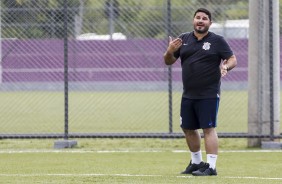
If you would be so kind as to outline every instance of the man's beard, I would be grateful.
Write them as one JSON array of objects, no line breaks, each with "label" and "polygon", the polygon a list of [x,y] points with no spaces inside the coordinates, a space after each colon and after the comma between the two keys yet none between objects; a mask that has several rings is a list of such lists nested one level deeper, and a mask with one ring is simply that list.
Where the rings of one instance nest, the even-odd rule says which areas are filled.
[{"label": "man's beard", "polygon": [[203,27],[205,28],[200,30],[196,28],[198,26],[194,26],[194,29],[197,33],[202,34],[206,33],[208,31],[209,27]]}]

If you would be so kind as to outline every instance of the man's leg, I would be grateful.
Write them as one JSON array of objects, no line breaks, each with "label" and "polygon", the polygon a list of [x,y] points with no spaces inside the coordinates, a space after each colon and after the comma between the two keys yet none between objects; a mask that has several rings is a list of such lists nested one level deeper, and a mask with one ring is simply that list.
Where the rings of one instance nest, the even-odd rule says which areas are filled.
[{"label": "man's leg", "polygon": [[191,130],[183,129],[183,133],[184,132],[187,145],[191,153],[191,160],[185,171],[182,172],[182,174],[192,174],[192,172],[197,170],[203,167],[206,164],[202,161],[201,144],[201,138],[200,133],[196,130]]},{"label": "man's leg", "polygon": [[195,100],[188,99],[186,98],[182,98],[181,105],[180,124],[183,131],[184,132],[187,145],[191,153],[191,158],[190,162],[186,168],[183,172],[180,173],[185,174],[192,174],[192,172],[197,170],[203,167],[206,164],[202,161],[201,144],[201,138],[200,134],[197,129],[199,129],[199,123],[196,116],[194,108]]},{"label": "man's leg", "polygon": [[201,138],[200,134],[198,130],[191,130],[183,129],[185,136],[186,142],[188,147],[191,152],[196,152],[200,151],[201,143]]},{"label": "man's leg", "polygon": [[205,145],[206,153],[209,154],[216,154],[217,156],[218,152],[218,138],[215,128],[206,128],[208,129],[203,129]]},{"label": "man's leg", "polygon": [[215,128],[206,128],[208,129],[203,129],[204,134],[204,138],[205,146],[207,157],[207,163],[209,163],[210,167],[214,169],[216,168],[216,163],[218,152],[218,137]]},{"label": "man's leg", "polygon": [[182,130],[184,131],[187,145],[191,153],[191,163],[194,164],[200,164],[202,161],[201,144],[201,137],[199,132],[197,131],[199,130]]},{"label": "man's leg", "polygon": [[192,175],[197,176],[206,176],[217,175],[216,167],[216,163],[218,151],[218,137],[216,132],[214,128],[206,128],[208,129],[203,129],[204,135],[205,146],[207,157],[207,162],[205,166],[196,171],[192,172]]},{"label": "man's leg", "polygon": [[204,167],[203,167],[197,171],[193,172],[192,175],[197,176],[206,176],[217,175],[216,168],[216,164],[218,152],[218,137],[215,128],[217,125],[217,114],[219,106],[219,100],[220,99],[217,98],[213,99],[205,99],[198,101],[196,109],[197,109],[197,116],[199,120],[200,124],[200,127],[202,127],[204,136],[204,141],[207,158],[207,162]]}]

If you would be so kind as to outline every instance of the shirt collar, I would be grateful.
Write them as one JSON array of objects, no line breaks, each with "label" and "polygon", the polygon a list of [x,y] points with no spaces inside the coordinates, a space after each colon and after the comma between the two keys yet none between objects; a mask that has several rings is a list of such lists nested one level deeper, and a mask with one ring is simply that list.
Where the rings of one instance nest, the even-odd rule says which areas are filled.
[{"label": "shirt collar", "polygon": [[192,34],[194,38],[198,41],[199,41],[203,40],[209,36],[210,36],[211,33],[208,31],[208,34],[204,36],[201,40],[198,40],[198,39],[195,35],[193,30]]}]

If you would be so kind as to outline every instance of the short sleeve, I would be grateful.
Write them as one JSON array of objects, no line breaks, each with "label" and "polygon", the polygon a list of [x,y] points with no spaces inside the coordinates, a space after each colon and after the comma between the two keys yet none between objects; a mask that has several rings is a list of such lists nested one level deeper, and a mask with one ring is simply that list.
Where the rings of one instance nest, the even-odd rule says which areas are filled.
[{"label": "short sleeve", "polygon": [[220,56],[223,60],[228,59],[233,55],[233,52],[230,47],[226,40],[221,36],[220,36],[218,40],[219,56],[220,54]]}]

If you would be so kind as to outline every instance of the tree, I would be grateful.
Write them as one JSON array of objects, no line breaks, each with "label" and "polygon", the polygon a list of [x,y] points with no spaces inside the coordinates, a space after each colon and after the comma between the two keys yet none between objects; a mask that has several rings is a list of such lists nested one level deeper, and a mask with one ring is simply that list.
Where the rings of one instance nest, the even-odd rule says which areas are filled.
[{"label": "tree", "polygon": [[119,2],[116,0],[106,0],[105,4],[105,8],[104,13],[105,11],[105,15],[107,18],[111,18],[112,15],[113,18],[117,18],[119,15]]},{"label": "tree", "polygon": [[[78,12],[78,8],[79,0],[66,1],[62,0],[58,1],[54,0],[40,0],[42,1],[34,0],[3,0],[3,5],[4,5],[2,17],[3,17],[2,25],[4,25],[4,29],[2,29],[2,34],[4,37],[23,38],[43,38],[47,37],[56,38],[64,38],[64,21],[67,21],[68,25],[69,35],[74,35],[74,19]],[[67,10],[65,13],[64,6],[64,2],[67,2]]]}]

